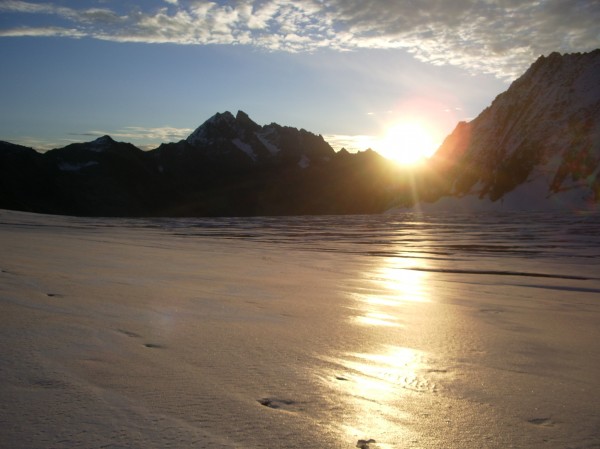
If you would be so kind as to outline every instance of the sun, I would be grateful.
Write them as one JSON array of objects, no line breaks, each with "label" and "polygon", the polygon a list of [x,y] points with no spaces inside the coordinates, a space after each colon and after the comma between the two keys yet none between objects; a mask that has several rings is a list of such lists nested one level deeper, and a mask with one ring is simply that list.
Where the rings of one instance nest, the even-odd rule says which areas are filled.
[{"label": "sun", "polygon": [[423,123],[416,121],[402,121],[389,127],[384,137],[380,140],[378,150],[383,156],[396,162],[403,165],[415,165],[423,162],[434,153],[438,145],[431,130]]}]

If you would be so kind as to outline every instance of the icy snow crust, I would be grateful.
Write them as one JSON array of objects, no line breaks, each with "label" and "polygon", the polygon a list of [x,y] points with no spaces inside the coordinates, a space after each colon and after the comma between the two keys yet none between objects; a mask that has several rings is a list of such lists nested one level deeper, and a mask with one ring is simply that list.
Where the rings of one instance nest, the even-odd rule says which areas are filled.
[{"label": "icy snow crust", "polygon": [[0,211],[0,423],[0,447],[12,449],[122,447],[149,448],[444,448],[451,449],[562,448],[594,448],[600,446],[600,232],[598,216],[565,216],[536,213],[512,214],[417,215],[227,219],[92,220]]}]

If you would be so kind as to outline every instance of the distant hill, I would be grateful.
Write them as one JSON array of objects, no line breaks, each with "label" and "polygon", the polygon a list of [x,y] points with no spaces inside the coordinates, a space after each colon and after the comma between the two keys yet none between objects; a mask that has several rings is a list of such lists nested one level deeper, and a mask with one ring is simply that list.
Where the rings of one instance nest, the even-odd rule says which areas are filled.
[{"label": "distant hill", "polygon": [[146,152],[128,143],[117,142],[107,135],[90,142],[73,144],[43,153],[6,142],[0,142],[0,208],[46,213],[93,216],[226,216],[316,214],[356,214],[381,212],[392,206],[402,174],[385,159],[371,150],[350,155],[347,151],[335,152],[322,137],[304,130],[272,124],[261,126],[252,121],[246,113],[239,111],[235,117],[229,112],[217,113],[202,124],[186,139],[176,143],[168,143]]},{"label": "distant hill", "polygon": [[419,191],[425,207],[432,203],[443,208],[546,209],[587,208],[600,202],[600,49],[589,53],[542,56],[517,80],[473,121],[459,123],[432,158],[428,176],[421,179]]}]

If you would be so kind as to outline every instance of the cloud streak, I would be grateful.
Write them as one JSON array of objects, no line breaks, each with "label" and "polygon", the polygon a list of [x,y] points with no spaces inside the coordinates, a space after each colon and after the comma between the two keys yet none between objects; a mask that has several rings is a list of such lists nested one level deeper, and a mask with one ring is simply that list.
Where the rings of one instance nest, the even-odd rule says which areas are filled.
[{"label": "cloud streak", "polygon": [[189,128],[179,128],[167,126],[161,127],[151,127],[129,126],[110,131],[106,130],[92,130],[81,132],[73,132],[68,134],[69,137],[57,139],[53,141],[30,136],[23,136],[19,138],[10,140],[11,142],[33,148],[39,151],[44,152],[55,148],[59,148],[70,144],[94,140],[105,135],[109,135],[114,139],[118,141],[131,142],[139,148],[143,150],[149,150],[154,149],[162,143],[177,142],[187,137],[194,130]]},{"label": "cloud streak", "polygon": [[375,150],[379,139],[375,136],[369,135],[348,135],[331,134],[322,136],[331,146],[336,151],[340,151],[341,149],[345,149],[350,152],[364,151],[370,148]]},{"label": "cloud streak", "polygon": [[101,130],[95,130],[82,133],[75,133],[71,135],[75,136],[96,138],[107,134],[117,141],[124,141],[131,142],[145,150],[156,148],[160,143],[177,142],[185,138],[192,133],[193,129],[187,128],[179,128],[167,126],[161,127],[151,127],[130,126],[111,131]]},{"label": "cloud streak", "polygon": [[[325,47],[343,51],[368,48],[389,49],[402,49],[411,53],[419,60],[439,65],[455,65],[477,73],[491,73],[502,78],[511,78],[521,73],[537,56],[554,51],[566,52],[591,50],[600,46],[600,4],[595,0],[540,0],[528,2],[513,0],[458,0],[454,1],[422,0],[418,2],[382,0],[340,0],[291,2],[286,0],[234,0],[222,3],[203,1],[163,0],[163,6],[148,10],[136,9],[120,12],[106,8],[81,8],[81,2],[73,2],[76,7],[59,6],[54,3],[6,0],[0,2],[0,11],[8,15],[14,25],[0,30],[1,37],[33,36],[89,37],[108,41],[205,45],[211,44],[248,45],[274,51],[303,52]],[[68,23],[49,23],[45,26],[33,26],[30,21],[34,16]]]}]

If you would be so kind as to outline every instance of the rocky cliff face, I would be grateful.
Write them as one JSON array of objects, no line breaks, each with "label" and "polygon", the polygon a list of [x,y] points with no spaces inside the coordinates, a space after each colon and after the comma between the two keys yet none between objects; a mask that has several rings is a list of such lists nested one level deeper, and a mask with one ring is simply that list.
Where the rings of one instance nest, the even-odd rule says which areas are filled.
[{"label": "rocky cliff face", "polygon": [[472,122],[459,124],[432,158],[432,168],[435,173],[424,185],[423,196],[430,201],[446,196],[462,197],[471,196],[503,204],[535,208],[542,207],[549,201],[567,200],[577,207],[600,202],[600,60],[600,49],[590,53],[561,55],[556,53],[541,57],[518,79]]}]

